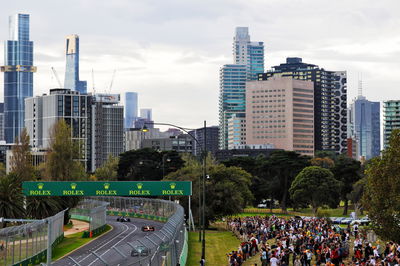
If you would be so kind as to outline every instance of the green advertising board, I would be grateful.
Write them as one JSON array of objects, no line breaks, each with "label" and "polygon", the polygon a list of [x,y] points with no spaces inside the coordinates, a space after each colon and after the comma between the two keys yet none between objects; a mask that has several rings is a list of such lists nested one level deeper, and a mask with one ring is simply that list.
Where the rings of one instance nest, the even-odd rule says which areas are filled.
[{"label": "green advertising board", "polygon": [[192,195],[192,181],[136,181],[112,181],[108,182],[90,181],[69,181],[37,182],[29,182],[23,182],[22,186],[24,195],[29,196],[141,196],[187,196]]}]

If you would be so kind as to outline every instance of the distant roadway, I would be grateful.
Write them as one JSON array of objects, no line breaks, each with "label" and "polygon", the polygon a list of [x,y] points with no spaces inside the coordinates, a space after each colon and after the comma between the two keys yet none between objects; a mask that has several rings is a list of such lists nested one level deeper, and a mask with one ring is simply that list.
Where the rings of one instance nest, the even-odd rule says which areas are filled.
[{"label": "distant roadway", "polygon": [[150,234],[152,232],[142,232],[142,226],[149,225],[154,226],[156,231],[161,230],[163,223],[150,220],[131,218],[131,222],[116,222],[117,216],[107,216],[107,224],[111,225],[113,229],[84,246],[74,251],[65,257],[51,264],[57,266],[76,265],[69,257],[71,257],[79,263],[79,265],[86,266],[96,266],[105,265],[95,256],[90,252],[94,252],[102,257],[106,261],[115,261],[116,258],[111,258],[112,255],[115,256],[115,252],[108,251],[114,247],[122,246],[127,243]]}]

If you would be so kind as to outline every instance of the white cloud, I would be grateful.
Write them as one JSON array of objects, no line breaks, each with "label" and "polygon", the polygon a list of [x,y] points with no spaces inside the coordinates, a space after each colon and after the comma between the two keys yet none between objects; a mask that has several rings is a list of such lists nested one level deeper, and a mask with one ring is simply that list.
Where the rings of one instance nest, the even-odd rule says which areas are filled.
[{"label": "white cloud", "polygon": [[[112,92],[138,91],[140,107],[152,107],[156,121],[174,123],[188,127],[200,127],[203,120],[216,125],[218,116],[219,66],[231,62],[231,43],[235,26],[248,26],[253,40],[266,42],[266,67],[284,62],[287,56],[301,56],[304,62],[316,64],[327,69],[348,71],[349,102],[356,94],[358,73],[363,72],[366,96],[372,100],[399,99],[400,93],[397,87],[400,68],[400,26],[400,18],[397,13],[400,7],[399,0],[354,0],[350,1],[342,0],[329,1],[325,0],[194,0],[141,1],[137,0],[77,0],[63,1],[41,0],[36,1],[21,0],[2,3],[0,11],[0,39],[6,40],[8,36],[8,15],[18,12],[31,13],[31,38],[35,43],[35,64],[39,69],[35,77],[35,94],[45,93],[50,88],[57,86],[49,68],[56,67],[62,82],[65,64],[64,51],[64,37],[72,33],[79,34],[81,39],[81,79],[87,80],[90,90],[92,86],[91,70],[94,69],[96,91],[107,91],[113,71],[117,70]],[[0,82],[1,92],[4,85]]]}]

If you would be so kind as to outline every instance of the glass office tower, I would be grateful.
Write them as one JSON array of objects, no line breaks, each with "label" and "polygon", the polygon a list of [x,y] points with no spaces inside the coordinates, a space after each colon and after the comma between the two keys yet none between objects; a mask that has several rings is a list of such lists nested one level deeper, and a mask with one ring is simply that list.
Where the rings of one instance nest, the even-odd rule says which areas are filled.
[{"label": "glass office tower", "polygon": [[247,65],[232,64],[224,65],[220,70],[220,81],[219,104],[219,135],[220,133],[219,142],[219,149],[228,149],[228,120],[234,116],[240,119],[245,119],[246,105],[246,87]]},{"label": "glass office tower", "polygon": [[24,118],[25,114],[24,103],[25,98],[32,97],[33,93],[33,73],[36,72],[36,67],[33,66],[33,42],[29,40],[29,14],[17,14],[9,17],[9,39],[5,43],[5,65],[1,67],[1,71],[4,72],[4,135],[6,143],[13,143],[24,127]]},{"label": "glass office tower", "polygon": [[[248,27],[237,27],[235,30],[235,35],[233,39],[232,49],[233,59],[233,64],[226,64],[220,68],[220,83],[219,106],[219,142],[219,149],[228,149],[228,120],[234,116],[241,121],[245,121],[246,103],[246,96],[245,92],[246,88],[246,81],[254,80],[258,80],[258,74],[264,72],[264,46],[263,42],[251,42]],[[240,138],[241,141],[245,142],[244,136]]]},{"label": "glass office tower", "polygon": [[138,116],[138,94],[135,92],[126,92],[125,95],[125,128],[133,128],[136,120]]},{"label": "glass office tower", "polygon": [[64,87],[73,91],[78,91],[82,94],[87,94],[87,81],[79,81],[79,36],[74,34],[75,35],[70,35],[66,37],[66,67]]},{"label": "glass office tower", "polygon": [[247,66],[247,80],[258,80],[258,74],[264,72],[264,42],[251,42],[249,33],[248,32],[248,27],[237,27],[235,33],[233,44],[233,54],[234,64],[242,64]]},{"label": "glass office tower", "polygon": [[384,115],[383,136],[383,141],[384,149],[388,148],[389,146],[389,141],[393,130],[396,129],[400,129],[400,101],[398,100],[387,100],[389,101],[384,101],[383,105],[384,109]]},{"label": "glass office tower", "polygon": [[376,102],[368,101],[363,95],[359,95],[352,103],[349,108],[349,118],[348,116],[349,123],[348,128],[350,136],[355,138],[358,142],[357,157],[358,160],[362,159],[367,160],[380,155],[380,102]]}]

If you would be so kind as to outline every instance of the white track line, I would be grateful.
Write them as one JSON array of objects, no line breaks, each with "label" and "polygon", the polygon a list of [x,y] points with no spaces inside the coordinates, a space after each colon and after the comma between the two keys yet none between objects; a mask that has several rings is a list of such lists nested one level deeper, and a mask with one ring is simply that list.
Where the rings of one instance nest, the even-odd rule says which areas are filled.
[{"label": "white track line", "polygon": [[[94,252],[96,252],[103,247],[107,245],[116,238],[127,231],[130,227],[124,224],[121,224],[126,227],[126,229],[114,237],[112,238],[108,241],[95,250]],[[79,261],[78,262],[79,264],[90,256],[94,255],[92,253],[88,253],[90,254],[88,255]]]},{"label": "white track line", "polygon": [[[132,234],[137,230],[137,226],[133,224],[133,225],[135,229],[123,238],[120,240],[109,249],[107,250],[102,254],[100,255],[101,254],[97,254],[101,257],[107,253],[114,247],[115,247],[122,241]],[[87,265],[89,266],[96,262],[99,259],[97,258],[89,264]]]}]

